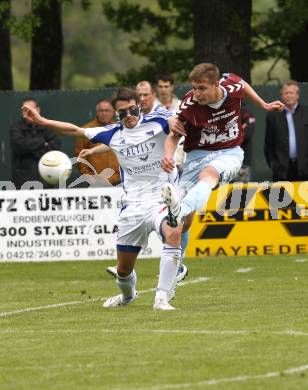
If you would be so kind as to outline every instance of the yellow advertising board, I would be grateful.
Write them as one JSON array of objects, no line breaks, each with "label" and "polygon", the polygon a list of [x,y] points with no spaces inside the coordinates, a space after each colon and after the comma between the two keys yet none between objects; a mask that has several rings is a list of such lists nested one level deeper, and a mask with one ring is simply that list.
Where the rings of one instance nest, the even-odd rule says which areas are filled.
[{"label": "yellow advertising board", "polygon": [[196,213],[190,232],[189,244],[185,256],[192,257],[219,256],[243,256],[293,254],[308,254],[308,181],[305,182],[279,182],[271,184],[267,183],[238,183],[221,185],[218,189],[213,192],[206,207]]}]

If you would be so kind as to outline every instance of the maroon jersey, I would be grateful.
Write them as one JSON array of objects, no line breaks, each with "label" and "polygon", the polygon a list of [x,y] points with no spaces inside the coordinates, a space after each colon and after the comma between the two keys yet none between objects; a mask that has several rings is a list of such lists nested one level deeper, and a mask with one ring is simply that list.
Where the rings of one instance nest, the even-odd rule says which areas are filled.
[{"label": "maroon jersey", "polygon": [[197,149],[206,150],[217,150],[229,148],[241,145],[243,138],[243,132],[240,117],[241,100],[244,96],[244,82],[239,76],[232,74],[226,74],[220,80],[220,86],[224,91],[225,100],[219,108],[213,108],[208,105],[201,105],[194,99],[193,90],[187,93],[181,103],[178,111],[177,116],[184,124],[187,135],[185,138],[184,149],[187,152]]}]

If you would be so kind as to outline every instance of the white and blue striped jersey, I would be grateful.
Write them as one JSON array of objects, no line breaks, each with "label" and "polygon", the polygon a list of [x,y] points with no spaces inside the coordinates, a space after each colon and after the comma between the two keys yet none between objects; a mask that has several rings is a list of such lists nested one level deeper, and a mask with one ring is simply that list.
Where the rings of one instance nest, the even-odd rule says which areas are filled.
[{"label": "white and blue striped jersey", "polygon": [[136,126],[132,128],[126,128],[120,121],[115,125],[111,125],[104,127],[89,128],[85,129],[85,136],[93,143],[102,143],[109,146],[115,153],[119,161],[123,187],[125,192],[124,200],[128,203],[133,202],[143,202],[147,199],[153,202],[161,202],[161,190],[162,184],[168,181],[168,174],[162,170],[160,163],[164,155],[164,144],[166,137],[169,132],[168,119],[171,115],[165,108],[157,107],[147,115],[141,116]]}]

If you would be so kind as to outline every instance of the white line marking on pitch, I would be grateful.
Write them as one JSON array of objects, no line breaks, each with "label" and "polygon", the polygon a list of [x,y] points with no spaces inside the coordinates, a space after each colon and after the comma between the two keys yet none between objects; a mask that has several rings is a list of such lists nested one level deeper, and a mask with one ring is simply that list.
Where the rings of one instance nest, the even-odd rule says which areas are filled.
[{"label": "white line marking on pitch", "polygon": [[[308,364],[304,365],[298,367],[290,368],[283,371],[270,372],[262,374],[254,375],[242,375],[234,377],[230,377],[217,379],[212,379],[196,382],[173,384],[158,385],[156,386],[139,388],[135,388],[135,390],[154,390],[177,389],[182,389],[200,386],[207,386],[216,385],[224,383],[240,382],[244,382],[254,380],[274,378],[279,377],[283,375],[290,375],[300,373],[308,370]],[[113,390],[129,390],[127,389],[119,388]]]},{"label": "white line marking on pitch", "polygon": [[[0,312],[0,318],[12,316],[17,314],[21,314],[23,313],[39,311],[49,309],[67,306],[71,306],[76,305],[83,304],[91,302],[96,302],[108,299],[110,297],[99,297],[101,298],[97,298],[86,300],[74,301],[55,304],[46,305],[42,306],[32,307],[21,309],[16,310],[8,312]],[[207,277],[198,277],[200,278],[193,279],[189,281],[179,283],[178,287],[208,281],[210,279]],[[144,294],[150,292],[152,292],[156,290],[156,288],[152,288],[150,289],[138,291],[139,294]]]},{"label": "white line marking on pitch", "polygon": [[45,330],[23,329],[6,329],[0,330],[0,334],[47,334],[66,333],[70,334],[85,333],[115,333],[119,334],[123,333],[128,334],[126,333],[135,334],[133,333],[165,334],[169,335],[172,334],[211,335],[216,336],[235,335],[248,335],[252,334],[257,335],[261,335],[268,334],[282,336],[291,336],[306,337],[308,336],[308,332],[293,330],[270,331],[264,330],[208,330],[204,329],[198,330],[172,329],[127,329],[123,330],[119,329],[88,329],[53,329]]},{"label": "white line marking on pitch", "polygon": [[254,269],[252,268],[240,268],[235,271],[238,273],[247,273],[252,271]]},{"label": "white line marking on pitch", "polygon": [[303,258],[298,258],[294,260],[294,262],[299,263],[303,263],[307,261],[307,259]]}]

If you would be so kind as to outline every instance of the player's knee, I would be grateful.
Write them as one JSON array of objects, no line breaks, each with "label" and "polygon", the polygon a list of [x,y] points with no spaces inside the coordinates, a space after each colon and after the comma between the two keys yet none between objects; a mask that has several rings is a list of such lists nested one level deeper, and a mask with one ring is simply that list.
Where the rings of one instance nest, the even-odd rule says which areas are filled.
[{"label": "player's knee", "polygon": [[217,170],[214,167],[208,166],[202,170],[199,175],[199,180],[207,182],[211,187],[215,187],[219,181],[219,174]]},{"label": "player's knee", "polygon": [[176,228],[172,228],[166,229],[165,234],[165,243],[169,245],[179,247],[181,244],[181,236],[182,228],[183,227],[179,226]]},{"label": "player's knee", "polygon": [[118,264],[117,269],[117,274],[121,277],[125,277],[129,275],[132,271],[131,267],[127,264]]}]

